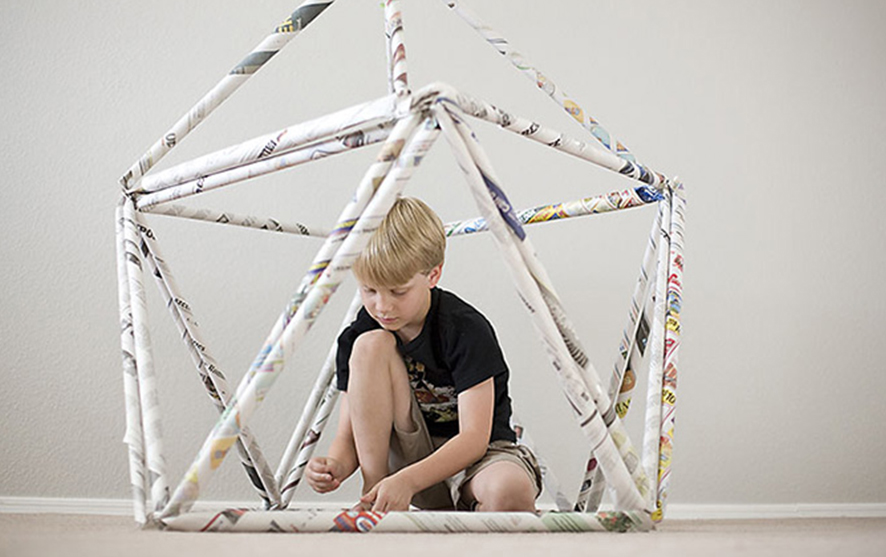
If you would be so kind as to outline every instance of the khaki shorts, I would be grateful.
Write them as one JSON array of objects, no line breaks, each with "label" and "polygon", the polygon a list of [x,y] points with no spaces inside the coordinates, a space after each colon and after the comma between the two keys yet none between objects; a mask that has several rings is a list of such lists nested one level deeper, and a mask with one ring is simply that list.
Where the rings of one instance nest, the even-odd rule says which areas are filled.
[{"label": "khaki shorts", "polygon": [[[445,509],[472,510],[477,502],[464,500],[461,491],[462,487],[482,470],[497,461],[510,461],[520,466],[528,475],[536,488],[536,497],[541,493],[542,477],[540,468],[535,457],[527,447],[504,440],[490,442],[485,456],[467,468],[442,482],[432,486],[415,495],[412,502],[414,506],[423,509]],[[397,471],[428,456],[446,442],[446,438],[430,436],[417,402],[413,398],[412,407],[412,420],[415,431],[406,433],[395,428],[392,433],[389,466],[392,474]]]}]

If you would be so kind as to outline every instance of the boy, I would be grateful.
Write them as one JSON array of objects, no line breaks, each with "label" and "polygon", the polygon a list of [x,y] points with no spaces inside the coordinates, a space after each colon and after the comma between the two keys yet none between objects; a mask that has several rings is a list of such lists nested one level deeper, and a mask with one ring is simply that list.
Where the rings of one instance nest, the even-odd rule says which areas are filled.
[{"label": "boy", "polygon": [[313,457],[306,468],[305,478],[315,491],[325,493],[336,489],[359,467],[363,476],[362,506],[379,512],[408,510],[410,504],[426,509],[449,509],[489,511],[534,511],[542,480],[536,459],[524,446],[515,445],[515,434],[509,424],[511,408],[507,385],[509,372],[492,327],[482,314],[453,294],[436,287],[442,272],[446,240],[441,220],[425,203],[413,198],[399,198],[353,266],[364,306],[353,323],[338,338],[337,385],[342,392],[338,430],[326,457]]}]

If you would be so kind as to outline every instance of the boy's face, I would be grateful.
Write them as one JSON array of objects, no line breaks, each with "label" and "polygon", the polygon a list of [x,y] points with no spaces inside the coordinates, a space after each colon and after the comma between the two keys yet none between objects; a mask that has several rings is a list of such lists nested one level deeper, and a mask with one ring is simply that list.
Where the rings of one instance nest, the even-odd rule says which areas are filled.
[{"label": "boy's face", "polygon": [[417,337],[421,330],[430,307],[430,290],[438,283],[441,273],[441,266],[437,266],[428,273],[417,273],[405,284],[394,287],[381,287],[360,282],[360,291],[363,304],[368,313],[386,330],[396,333],[406,343]]}]

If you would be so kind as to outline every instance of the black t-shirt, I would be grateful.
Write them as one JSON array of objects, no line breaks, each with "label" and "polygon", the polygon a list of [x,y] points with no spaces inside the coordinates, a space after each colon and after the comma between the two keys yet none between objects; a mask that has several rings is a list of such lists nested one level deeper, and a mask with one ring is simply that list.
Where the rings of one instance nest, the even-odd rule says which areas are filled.
[{"label": "black t-shirt", "polygon": [[[421,332],[415,339],[405,344],[396,336],[398,348],[405,361],[411,384],[428,427],[431,436],[452,437],[459,432],[457,405],[458,394],[493,377],[495,396],[493,423],[490,441],[501,440],[516,441],[515,433],[510,427],[511,403],[508,393],[509,371],[492,326],[480,312],[452,293],[434,287],[431,292],[431,305]],[[337,356],[337,388],[343,391],[347,390],[349,374],[349,360],[354,342],[360,334],[382,327],[362,308],[356,318],[339,336]]]}]

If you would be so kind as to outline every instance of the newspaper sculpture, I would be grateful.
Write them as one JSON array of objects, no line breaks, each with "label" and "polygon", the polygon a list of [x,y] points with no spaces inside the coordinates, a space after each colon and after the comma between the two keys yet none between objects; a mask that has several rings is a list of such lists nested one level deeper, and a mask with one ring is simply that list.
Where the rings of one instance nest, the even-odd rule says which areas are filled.
[{"label": "newspaper sculpture", "polygon": [[[159,172],[149,172],[159,160],[289,42],[333,4],[333,0],[309,0],[301,5],[159,139],[121,178],[123,193],[117,211],[118,276],[128,445],[135,518],[141,525],[172,529],[222,531],[450,532],[455,531],[643,531],[662,519],[666,507],[673,440],[682,295],[684,191],[681,183],[641,164],[627,148],[500,36],[456,0],[443,2],[583,127],[579,140],[438,83],[412,91],[409,85],[399,0],[385,1],[389,95],[259,137]],[[554,495],[559,510],[538,513],[368,512],[298,509],[292,505],[293,495],[337,399],[333,379],[334,343],[276,471],[272,471],[247,423],[368,240],[423,158],[442,133],[452,150],[477,203],[478,219],[446,225],[448,236],[492,232],[554,368],[556,376],[589,446],[586,473],[576,496],[569,498],[550,472],[545,475],[546,488]],[[230,388],[167,264],[145,212],[326,238],[240,385]],[[610,377],[605,382],[591,364],[546,273],[536,257],[526,229],[536,223],[644,206],[657,206],[624,332]],[[316,153],[331,156],[376,145],[378,154],[334,224],[324,227],[183,207],[170,202],[314,160]],[[144,275],[153,275],[220,417],[177,486],[170,485],[166,470],[157,389],[161,370],[154,370],[146,313]],[[520,210],[512,206],[499,179],[468,124],[471,119],[485,120],[531,140],[618,173],[634,182],[627,189],[593,197]],[[261,501],[255,509],[224,509],[204,515],[189,510],[228,452],[234,447]],[[639,451],[623,427],[641,365],[647,368],[645,435]],[[611,509],[599,510],[602,496],[607,487],[612,496]],[[360,307],[358,297],[343,320],[345,326]]]}]

